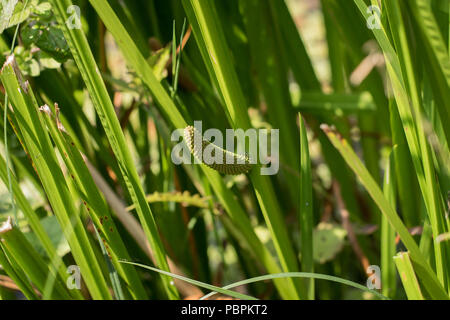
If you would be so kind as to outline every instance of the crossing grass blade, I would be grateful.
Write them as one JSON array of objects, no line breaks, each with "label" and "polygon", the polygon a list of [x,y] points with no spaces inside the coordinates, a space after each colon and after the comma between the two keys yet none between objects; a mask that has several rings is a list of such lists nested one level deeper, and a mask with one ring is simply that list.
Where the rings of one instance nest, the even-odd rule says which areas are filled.
[{"label": "crossing grass blade", "polygon": [[244,294],[243,294],[211,285],[195,280],[184,277],[178,275],[145,265],[138,263],[131,262],[127,261],[120,261],[124,264],[129,264],[143,268],[148,270],[167,275],[171,276],[180,280],[182,280],[197,286],[200,287],[221,293],[228,296],[243,300],[259,300],[255,298]]},{"label": "crossing grass blade", "polygon": [[358,94],[341,94],[337,93],[329,94],[325,94],[313,92],[301,92],[300,101],[296,107],[303,113],[322,114],[333,114],[338,115],[351,114],[368,113],[376,111],[377,107],[370,93],[366,92]]},{"label": "crossing grass blade", "polygon": [[[244,300],[255,300],[255,298],[229,290],[239,286],[267,280],[273,280],[283,278],[295,278],[318,279],[331,281],[339,283],[369,292],[382,299],[389,299],[376,291],[375,291],[357,283],[337,277],[327,275],[303,272],[293,272],[291,273],[284,273],[265,275],[248,279],[233,283],[222,288],[214,286],[191,279],[171,274],[173,277],[177,277],[181,280],[185,281],[212,291],[212,292],[202,297],[201,300],[207,299],[218,293]],[[155,268],[138,263],[122,261],[122,263],[135,265],[159,273],[166,273],[166,272]]]},{"label": "crossing grass blade", "polygon": [[414,269],[410,259],[409,254],[404,252],[401,252],[395,256],[394,259],[400,278],[405,289],[407,295],[409,300],[423,300],[424,298],[420,288],[419,282],[414,271]]},{"label": "crossing grass blade", "polygon": [[[381,270],[383,270],[381,275],[382,287],[382,293],[387,296],[394,297],[396,292],[396,280],[395,265],[393,260],[395,253],[396,255],[395,231],[389,223],[387,217],[383,215],[381,222]],[[394,150],[390,152],[390,153],[385,170],[385,174],[383,184],[383,194],[393,208],[396,208],[396,184],[394,170]]]},{"label": "crossing grass blade", "polygon": [[[285,273],[266,275],[261,276],[240,281],[223,287],[223,289],[230,289],[244,285],[262,281],[271,280],[288,277],[293,278],[314,279],[321,280],[325,280],[342,284],[359,289],[360,290],[368,292],[379,298],[383,300],[388,300],[390,299],[375,290],[370,289],[358,283],[341,278],[322,274],[315,273],[301,272],[293,272],[291,273]],[[203,300],[209,298],[217,292],[213,292],[206,295],[201,298]]]}]

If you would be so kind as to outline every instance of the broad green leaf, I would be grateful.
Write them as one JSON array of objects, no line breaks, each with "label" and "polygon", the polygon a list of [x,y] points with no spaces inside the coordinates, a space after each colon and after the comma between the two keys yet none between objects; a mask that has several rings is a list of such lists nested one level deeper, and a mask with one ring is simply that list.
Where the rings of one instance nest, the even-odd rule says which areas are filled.
[{"label": "broad green leaf", "polygon": [[71,56],[69,47],[66,41],[62,30],[58,26],[42,24],[36,23],[38,24],[29,24],[22,29],[22,39],[25,45],[30,46],[33,44],[60,62],[64,62]]},{"label": "broad green leaf", "polygon": [[[15,2],[17,3],[14,8],[13,14],[10,16],[9,20],[6,25],[5,28],[9,28],[17,25],[25,21],[30,15],[32,11],[32,7],[36,4],[38,0],[30,0],[26,2],[26,6],[24,8],[24,2],[18,2],[14,0],[10,0],[7,2],[11,3]],[[0,25],[1,34],[3,31]]]},{"label": "broad green leaf", "polygon": [[14,12],[16,6],[18,2],[18,0],[6,0],[8,1],[4,1],[0,2],[0,7],[1,11],[0,16],[0,35],[9,25],[10,20]]}]

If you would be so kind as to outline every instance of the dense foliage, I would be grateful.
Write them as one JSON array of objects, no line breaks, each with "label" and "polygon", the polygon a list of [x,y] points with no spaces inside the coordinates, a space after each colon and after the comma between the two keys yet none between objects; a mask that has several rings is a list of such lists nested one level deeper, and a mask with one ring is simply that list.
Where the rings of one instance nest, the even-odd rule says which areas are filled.
[{"label": "dense foliage", "polygon": [[[8,0],[0,2],[0,76],[1,136],[0,177],[2,181],[0,205],[0,299],[198,299],[211,292],[218,292],[211,299],[229,296],[239,299],[449,299],[450,287],[450,125],[450,4],[448,0],[285,0],[188,0],[148,1],[129,0]],[[279,139],[279,158],[273,145],[265,162],[253,164],[250,156],[225,150],[220,143],[201,136],[201,149],[194,148],[194,121],[202,121],[203,130],[214,128],[225,134],[227,129],[257,129]],[[244,161],[240,164],[212,165],[174,162],[173,149],[178,142],[171,137],[176,130],[184,131],[195,159],[208,148],[216,155]],[[260,169],[274,164],[280,169],[276,174],[264,175]]]}]

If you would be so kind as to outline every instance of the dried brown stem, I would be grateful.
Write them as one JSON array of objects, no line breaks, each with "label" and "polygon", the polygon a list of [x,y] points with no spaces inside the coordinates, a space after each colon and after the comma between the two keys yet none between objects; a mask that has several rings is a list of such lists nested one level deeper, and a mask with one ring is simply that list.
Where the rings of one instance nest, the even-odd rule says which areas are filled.
[{"label": "dried brown stem", "polygon": [[363,252],[358,242],[356,234],[350,222],[349,213],[342,198],[341,194],[340,185],[335,179],[333,182],[333,189],[336,200],[336,204],[342,220],[342,226],[346,229],[348,236],[349,240],[353,250],[358,258],[365,272],[369,268],[370,264],[368,259]]}]

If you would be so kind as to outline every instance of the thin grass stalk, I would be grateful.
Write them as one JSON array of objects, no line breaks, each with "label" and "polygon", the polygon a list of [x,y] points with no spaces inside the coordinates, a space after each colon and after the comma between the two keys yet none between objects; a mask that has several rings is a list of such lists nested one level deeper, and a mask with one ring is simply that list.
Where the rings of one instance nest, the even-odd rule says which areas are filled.
[{"label": "thin grass stalk", "polygon": [[[176,22],[177,21],[173,20],[172,41],[172,75],[175,75],[176,69],[176,60],[177,62],[176,55],[176,50],[177,46],[176,39],[177,41],[176,34]],[[172,93],[172,99],[174,94],[175,93]],[[174,81],[172,86],[173,88],[174,86]]]},{"label": "thin grass stalk", "polygon": [[[223,287],[223,289],[231,289],[242,285],[268,280],[274,280],[278,278],[282,278],[289,277],[294,278],[311,279],[324,280],[332,282],[338,283],[361,290],[365,292],[368,292],[379,298],[383,300],[389,300],[389,298],[381,294],[375,290],[369,289],[367,287],[355,282],[351,281],[341,278],[327,275],[323,274],[302,272],[295,272],[291,273],[287,273],[277,274],[265,275],[244,280]],[[208,294],[200,299],[203,300],[209,298],[215,294],[217,294],[214,292]]]},{"label": "thin grass stalk", "polygon": [[[381,225],[381,269],[382,271],[381,275],[382,291],[383,295],[394,298],[396,293],[396,274],[395,265],[393,259],[396,253],[396,236],[395,231],[390,224],[386,216],[382,214]],[[384,195],[394,209],[396,206],[396,188],[397,190],[394,171],[394,150],[392,150],[388,159],[385,170],[383,186],[383,191]]]},{"label": "thin grass stalk", "polygon": [[243,300],[259,300],[255,298],[241,293],[228,290],[215,286],[185,277],[154,268],[149,266],[137,263],[125,261],[121,262],[125,264],[130,264],[136,266],[155,272],[164,274],[169,275],[180,280],[185,281],[193,285],[213,291],[221,293],[228,296]]},{"label": "thin grass stalk", "polygon": [[[178,81],[181,62],[182,51],[182,43],[185,31],[186,25],[186,19],[184,19],[180,38],[180,50],[177,59],[176,50],[176,45],[174,50],[172,62],[173,64],[173,70],[172,68],[173,74],[173,87],[172,98],[174,97],[178,89]],[[175,35],[173,40],[175,44],[176,44],[176,38]],[[175,34],[175,29],[174,31],[174,36]],[[175,28],[175,23],[174,26]]]},{"label": "thin grass stalk", "polygon": [[[299,114],[300,130],[300,206],[299,217],[301,237],[301,267],[302,271],[311,273],[314,272],[313,238],[313,231],[314,227],[313,222],[312,177],[311,170],[311,166],[307,133],[306,126],[301,114]],[[306,284],[309,300],[314,300],[315,292],[314,283],[314,279],[307,279]]]},{"label": "thin grass stalk", "polygon": [[[212,290],[212,292],[202,297],[201,300],[204,300],[218,293],[220,293],[234,297],[242,294],[237,293],[229,290],[243,285],[268,280],[273,280],[283,278],[305,278],[318,279],[330,281],[343,284],[352,287],[369,292],[382,299],[388,299],[388,298],[374,290],[372,290],[360,284],[344,279],[337,277],[322,274],[302,272],[292,272],[290,273],[284,273],[265,275],[239,281],[226,286],[222,288],[213,286],[191,279],[183,277],[178,277],[182,280],[210,290]],[[164,273],[166,272],[155,268],[141,264],[123,261],[123,263],[128,263],[159,273]],[[250,298],[254,299],[255,298],[246,296],[246,298]]]},{"label": "thin grass stalk", "polygon": [[108,267],[108,272],[109,274],[112,287],[116,300],[125,300],[124,295],[118,274],[116,269],[112,263],[110,257],[101,237],[97,229],[95,227],[95,231],[98,242],[101,248],[102,253],[106,263]]}]

